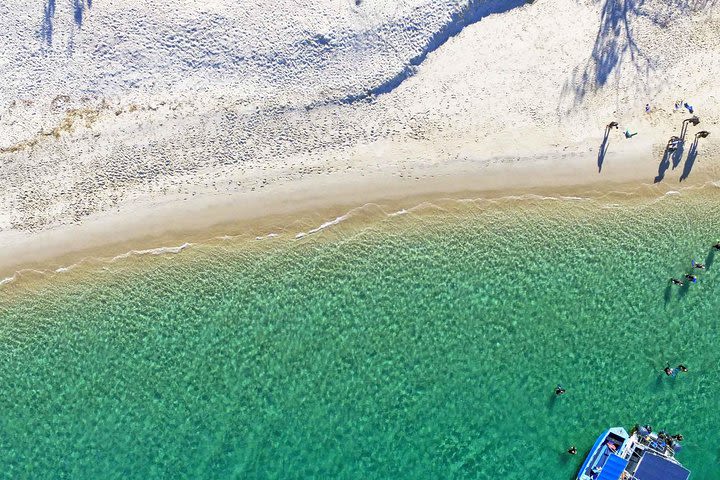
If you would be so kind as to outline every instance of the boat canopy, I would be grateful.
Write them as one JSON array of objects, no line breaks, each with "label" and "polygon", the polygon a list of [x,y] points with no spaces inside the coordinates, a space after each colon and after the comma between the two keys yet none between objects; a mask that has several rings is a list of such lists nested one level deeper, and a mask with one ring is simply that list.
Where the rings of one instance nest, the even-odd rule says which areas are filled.
[{"label": "boat canopy", "polygon": [[596,480],[618,480],[627,465],[628,461],[612,453],[607,459],[599,475]]},{"label": "boat canopy", "polygon": [[678,464],[670,461],[660,456],[647,452],[642,458],[634,475],[637,480],[687,480],[690,475],[690,471]]}]

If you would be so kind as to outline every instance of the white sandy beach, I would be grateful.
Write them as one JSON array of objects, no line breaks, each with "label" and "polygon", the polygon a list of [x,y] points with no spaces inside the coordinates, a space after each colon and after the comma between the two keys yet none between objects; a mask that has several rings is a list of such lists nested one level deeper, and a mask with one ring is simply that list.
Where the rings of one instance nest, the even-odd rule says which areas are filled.
[{"label": "white sandy beach", "polygon": [[[234,222],[259,222],[266,217],[318,209],[343,211],[369,202],[397,202],[415,196],[544,191],[598,191],[654,184],[667,141],[691,114],[674,108],[675,100],[684,99],[702,122],[689,128],[680,164],[669,166],[655,188],[662,192],[720,180],[720,89],[720,12],[714,0],[537,0],[533,5],[518,1],[278,1],[268,4],[222,1],[71,3],[32,4],[13,0],[0,6],[0,189],[0,279],[16,270],[106,245],[149,245]],[[601,170],[597,157],[607,122],[618,121],[621,129],[611,130]],[[697,131],[712,132],[696,144],[694,162],[685,162]],[[621,133],[627,128],[639,134],[628,140]]]}]

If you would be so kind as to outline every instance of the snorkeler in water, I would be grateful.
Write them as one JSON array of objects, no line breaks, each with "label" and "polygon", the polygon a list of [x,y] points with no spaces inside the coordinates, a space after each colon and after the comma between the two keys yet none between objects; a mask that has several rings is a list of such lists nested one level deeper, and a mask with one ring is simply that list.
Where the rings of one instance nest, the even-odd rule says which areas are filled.
[{"label": "snorkeler in water", "polygon": [[712,246],[716,250],[720,250],[720,242],[719,242]]},{"label": "snorkeler in water", "polygon": [[559,396],[565,394],[566,392],[566,391],[562,386],[558,385],[557,385],[555,389],[555,395]]},{"label": "snorkeler in water", "polygon": [[684,365],[683,364],[679,364],[677,367],[678,370],[684,373],[688,372],[688,368]]},{"label": "snorkeler in water", "polygon": [[680,280],[673,278],[670,279],[673,284],[680,286],[684,286],[684,282],[683,282]]},{"label": "snorkeler in water", "polygon": [[693,268],[698,269],[705,269],[705,265],[701,263],[695,262],[695,260],[692,260],[691,264]]},{"label": "snorkeler in water", "polygon": [[686,274],[685,277],[688,281],[689,280],[694,283],[697,283],[697,277],[694,275],[690,274]]},{"label": "snorkeler in water", "polygon": [[676,369],[672,369],[669,364],[667,364],[664,369],[664,373],[668,376],[675,376],[677,372],[676,373]]}]

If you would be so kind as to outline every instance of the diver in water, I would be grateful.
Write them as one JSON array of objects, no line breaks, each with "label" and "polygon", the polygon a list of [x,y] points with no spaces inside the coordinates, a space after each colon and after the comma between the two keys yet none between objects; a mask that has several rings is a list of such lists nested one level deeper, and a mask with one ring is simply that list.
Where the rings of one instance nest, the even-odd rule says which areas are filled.
[{"label": "diver in water", "polygon": [[566,391],[562,386],[558,385],[557,385],[555,389],[555,395],[558,396],[562,395],[566,393]]},{"label": "diver in water", "polygon": [[680,286],[684,286],[684,283],[680,280],[673,278],[670,279],[673,284]]},{"label": "diver in water", "polygon": [[677,367],[678,370],[684,373],[688,372],[688,368],[684,365],[683,364],[679,364]]},{"label": "diver in water", "polygon": [[688,281],[689,280],[694,283],[697,283],[697,277],[694,275],[690,274],[686,274],[685,277]]},{"label": "diver in water", "polygon": [[691,264],[693,268],[698,269],[705,269],[705,265],[701,263],[695,262],[695,260],[692,260]]}]

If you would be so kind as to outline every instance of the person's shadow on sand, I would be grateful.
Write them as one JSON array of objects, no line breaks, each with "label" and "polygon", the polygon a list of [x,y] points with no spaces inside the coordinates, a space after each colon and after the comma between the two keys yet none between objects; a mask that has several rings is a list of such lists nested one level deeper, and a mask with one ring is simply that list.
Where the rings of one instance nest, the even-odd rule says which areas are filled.
[{"label": "person's shadow on sand", "polygon": [[688,156],[686,160],[684,165],[683,172],[680,178],[680,181],[687,179],[692,169],[697,158],[697,154],[698,138],[696,137],[693,142],[688,152]]},{"label": "person's shadow on sand", "polygon": [[684,151],[684,138],[682,138],[678,145],[676,150],[672,154],[672,168],[673,170],[681,163]]},{"label": "person's shadow on sand", "polygon": [[681,163],[684,151],[685,141],[688,125],[688,121],[684,120],[682,124],[679,139],[676,150],[672,153],[672,168],[673,170]]},{"label": "person's shadow on sand", "polygon": [[654,178],[654,183],[658,183],[662,181],[666,172],[670,165],[670,160],[672,151],[668,145],[665,150],[661,161],[658,168],[658,175]]},{"label": "person's shadow on sand", "polygon": [[607,151],[609,147],[609,136],[611,128],[609,124],[605,129],[604,137],[599,149],[597,163],[598,167],[598,171],[600,174],[604,162]]}]

